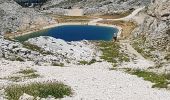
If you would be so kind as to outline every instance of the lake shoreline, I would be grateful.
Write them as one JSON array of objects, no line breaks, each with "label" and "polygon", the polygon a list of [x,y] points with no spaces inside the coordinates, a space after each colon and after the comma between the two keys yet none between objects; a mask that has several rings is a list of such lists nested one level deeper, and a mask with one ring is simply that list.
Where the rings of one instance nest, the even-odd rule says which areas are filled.
[{"label": "lake shoreline", "polygon": [[37,30],[35,30],[27,32],[21,33],[22,34],[17,33],[13,35],[9,36],[9,38],[14,38],[22,36],[36,32],[43,30],[52,28],[65,25],[84,25],[99,26],[110,27],[118,29],[117,37],[118,39],[122,36],[121,35],[122,28],[118,26],[114,25],[105,24],[99,23],[93,23],[87,22],[89,23],[77,22],[73,22],[69,23],[57,23],[50,25],[42,27]]}]

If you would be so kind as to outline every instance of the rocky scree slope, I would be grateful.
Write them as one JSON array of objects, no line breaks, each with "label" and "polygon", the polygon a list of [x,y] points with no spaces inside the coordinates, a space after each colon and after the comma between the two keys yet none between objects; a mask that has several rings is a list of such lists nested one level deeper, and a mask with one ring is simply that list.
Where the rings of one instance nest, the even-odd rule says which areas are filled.
[{"label": "rocky scree slope", "polygon": [[[145,52],[151,54],[150,56],[157,62],[157,66],[161,66],[162,64],[166,62],[166,63],[170,62],[170,0],[154,0],[151,5],[147,8],[146,12],[146,16],[143,23],[134,31],[134,43],[136,43],[140,49],[141,52]],[[167,66],[170,64],[166,64]]]},{"label": "rocky scree slope", "polygon": [[16,1],[10,0],[1,0],[0,3],[0,31],[1,35],[3,33],[9,33],[17,31],[22,31],[28,29],[37,27],[49,24],[54,22],[54,20],[50,17],[36,11],[34,10],[36,9],[30,8],[24,8],[15,2]]}]

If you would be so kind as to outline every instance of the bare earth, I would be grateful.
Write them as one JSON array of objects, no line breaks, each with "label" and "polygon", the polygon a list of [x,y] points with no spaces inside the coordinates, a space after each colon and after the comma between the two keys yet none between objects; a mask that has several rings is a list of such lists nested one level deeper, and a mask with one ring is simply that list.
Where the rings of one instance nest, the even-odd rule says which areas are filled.
[{"label": "bare earth", "polygon": [[68,16],[82,16],[83,14],[83,10],[82,9],[74,8],[70,10],[68,10]]}]

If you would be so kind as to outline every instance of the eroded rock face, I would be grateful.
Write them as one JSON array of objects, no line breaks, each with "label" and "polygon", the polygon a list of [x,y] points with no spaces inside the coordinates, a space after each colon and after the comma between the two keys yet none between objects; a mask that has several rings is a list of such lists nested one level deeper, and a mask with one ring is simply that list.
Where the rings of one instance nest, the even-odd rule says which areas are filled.
[{"label": "eroded rock face", "polygon": [[[167,56],[170,51],[170,0],[154,0],[153,2],[148,8],[146,14],[147,12],[147,16],[144,21],[142,25],[134,32],[136,37],[144,37],[146,40],[144,44],[144,47],[153,48],[155,48],[157,52],[153,53],[159,58],[163,58]],[[161,54],[158,54],[158,50],[160,52]]]}]

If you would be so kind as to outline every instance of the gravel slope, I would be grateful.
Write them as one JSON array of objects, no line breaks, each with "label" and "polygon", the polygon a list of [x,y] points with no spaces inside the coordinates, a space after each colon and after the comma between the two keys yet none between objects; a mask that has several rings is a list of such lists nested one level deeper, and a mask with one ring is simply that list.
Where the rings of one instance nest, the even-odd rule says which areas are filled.
[{"label": "gravel slope", "polygon": [[[105,62],[99,62],[92,65],[78,65],[80,66],[74,65],[69,67],[47,66],[36,66],[31,63],[32,62],[27,62],[23,63],[19,62],[4,61],[0,61],[0,68],[1,78],[5,77],[6,76],[10,76],[22,69],[29,67],[29,68],[33,68],[38,71],[38,72],[41,76],[40,78],[32,79],[26,81],[20,82],[17,83],[20,84],[26,84],[34,82],[55,81],[60,81],[72,87],[74,94],[72,97],[66,97],[62,99],[65,100],[170,100],[170,92],[166,90],[162,89],[158,90],[159,89],[152,88],[152,83],[145,81],[141,78],[139,78],[136,76],[128,74],[124,72],[113,70],[108,70],[113,66],[109,63]],[[0,78],[0,83],[1,89],[4,85],[8,85],[12,83],[11,82],[6,80],[1,80]],[[2,97],[2,100],[3,100],[3,95],[0,95],[0,100]]]},{"label": "gravel slope", "polygon": [[52,67],[47,66],[39,67],[36,68],[41,75],[45,76],[45,79],[42,80],[51,79],[61,81],[67,84],[73,88],[75,94],[71,97],[67,97],[62,100],[170,100],[170,92],[165,90],[160,90],[151,88],[152,84],[152,83],[145,81],[141,78],[139,78],[136,76],[130,75],[123,72],[111,70],[113,71],[108,70],[112,67],[112,65],[107,63],[108,62],[103,62],[101,63],[97,63],[90,66],[82,66],[62,67],[64,68],[58,67]]}]

